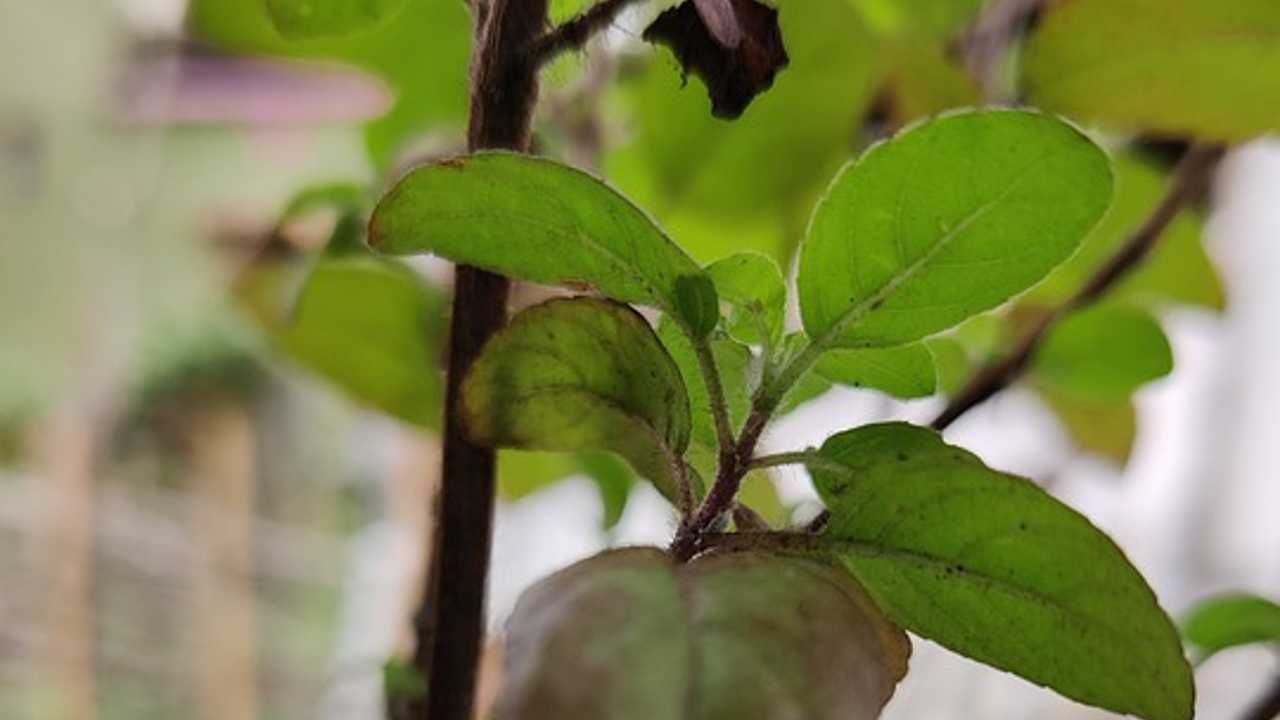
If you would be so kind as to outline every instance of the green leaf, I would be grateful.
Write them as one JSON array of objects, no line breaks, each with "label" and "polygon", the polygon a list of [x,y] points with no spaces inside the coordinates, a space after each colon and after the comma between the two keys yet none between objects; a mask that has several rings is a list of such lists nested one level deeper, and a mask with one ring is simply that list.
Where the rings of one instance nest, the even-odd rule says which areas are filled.
[{"label": "green leaf", "polygon": [[1111,199],[1111,175],[1106,155],[1080,132],[1053,117],[1033,112],[994,110],[948,115],[918,126],[869,151],[842,171],[815,212],[801,258],[798,284],[804,327],[819,347],[866,347],[899,345],[927,337],[997,305],[1033,285],[1074,252],[1105,211]]},{"label": "green leaf", "polygon": [[1038,378],[1062,391],[1087,401],[1123,401],[1144,384],[1169,374],[1173,367],[1172,349],[1158,322],[1145,311],[1109,304],[1073,312],[1052,329],[1034,359],[1033,372]]},{"label": "green leaf", "polygon": [[511,617],[504,686],[496,715],[514,720],[575,718],[585,720],[720,720],[724,718],[843,720],[870,720],[877,716],[905,672],[910,643],[901,630],[884,618],[855,581],[837,568],[809,560],[746,552],[712,556],[679,565],[655,548],[635,548],[605,552],[555,574],[526,591]]},{"label": "green leaf", "polygon": [[405,7],[408,0],[266,0],[269,13],[276,28],[287,38],[303,38],[347,35],[363,30],[385,20]]},{"label": "green leaf", "polygon": [[1206,140],[1239,141],[1280,128],[1280,7],[1272,0],[1237,0],[1228,4],[1211,0],[1080,0],[1052,5],[1031,38],[1024,56],[1024,80],[1031,102],[1048,109],[1099,122],[1120,129],[1174,136],[1192,135]]},{"label": "green leaf", "polygon": [[333,209],[342,213],[359,211],[366,208],[365,204],[368,200],[368,192],[365,186],[359,183],[338,181],[307,186],[294,194],[281,214],[280,223],[320,210]]},{"label": "green leaf", "polygon": [[931,116],[952,108],[970,107],[981,103],[979,93],[971,76],[954,60],[945,41],[923,41],[917,32],[911,32],[887,42],[882,50],[888,64],[886,80],[890,101],[887,109],[896,127],[901,127],[924,117]]},{"label": "green leaf", "polygon": [[399,659],[392,659],[383,664],[383,689],[387,698],[397,702],[408,700],[425,696],[427,689],[427,679],[411,664]]},{"label": "green leaf", "polygon": [[937,390],[937,375],[932,355],[922,342],[897,347],[855,350],[830,350],[823,354],[814,367],[815,372],[831,382],[857,388],[867,388],[879,390],[901,399],[927,397]]},{"label": "green leaf", "polygon": [[678,369],[643,318],[625,305],[590,298],[555,299],[523,311],[490,341],[464,380],[460,410],[468,434],[475,443],[492,447],[558,451],[609,450],[619,454],[670,498],[678,496],[678,459],[689,443],[690,421],[688,398]]},{"label": "green leaf", "polygon": [[960,29],[973,17],[983,4],[983,0],[847,0],[862,13],[869,25],[881,33],[891,34],[902,33],[918,40],[931,35],[942,36]]},{"label": "green leaf", "polygon": [[[1204,250],[1201,214],[1193,209],[1183,209],[1164,232],[1148,259],[1107,294],[1109,298],[1151,306],[1174,302],[1221,310],[1224,305],[1224,293],[1218,273]],[[1130,154],[1122,154],[1115,159],[1116,185],[1115,203],[1104,219],[1085,242],[1080,251],[1025,296],[1026,302],[1055,306],[1070,297],[1087,281],[1147,218],[1165,192],[1166,172]]]},{"label": "green leaf", "polygon": [[602,507],[602,527],[607,530],[615,526],[624,512],[635,477],[626,463],[609,452],[585,451],[572,453],[503,450],[498,453],[498,488],[503,498],[514,502],[576,474],[584,474],[594,482],[599,493]]},{"label": "green leaf", "polygon": [[1201,661],[1220,651],[1244,645],[1259,643],[1280,643],[1280,605],[1260,597],[1242,593],[1229,593],[1210,598],[1197,605],[1182,622],[1183,636],[1201,655]]},{"label": "green leaf", "polygon": [[753,252],[741,252],[716,261],[706,268],[720,299],[734,307],[726,325],[726,331],[735,339],[747,344],[765,344],[776,345],[782,338],[786,297],[786,286],[777,264],[768,256]]},{"label": "green leaf", "polygon": [[320,259],[300,281],[288,268],[272,267],[257,272],[241,290],[241,300],[278,351],[344,390],[353,400],[420,427],[435,428],[440,424],[443,382],[439,362],[445,329],[447,298],[398,261],[365,256]]},{"label": "green leaf", "polygon": [[589,285],[616,300],[653,305],[672,314],[694,335],[701,338],[714,329],[718,316],[714,287],[700,268],[637,207],[593,176],[554,162],[520,154],[489,152],[425,165],[409,173],[381,200],[370,223],[370,246],[394,254],[430,253],[530,281],[549,284]]},{"label": "green leaf", "polygon": [[629,466],[612,453],[596,451],[585,451],[576,454],[576,460],[580,470],[593,480],[599,493],[602,507],[602,527],[606,530],[614,528],[621,519],[626,507],[630,492],[635,482],[634,474]]},{"label": "green leaf", "polygon": [[904,627],[971,658],[1014,673],[1081,702],[1152,720],[1185,720],[1192,715],[1193,682],[1175,630],[1144,580],[1110,539],[1081,516],[1027,480],[991,470],[972,454],[944,443],[936,432],[900,423],[867,426],[829,438],[810,467],[816,485],[833,516],[824,534],[845,564],[889,616]]},{"label": "green leaf", "polygon": [[1055,414],[1076,446],[1083,451],[1090,452],[1112,460],[1122,466],[1126,465],[1131,455],[1137,434],[1137,417],[1133,402],[1130,398],[1111,400],[1089,400],[1057,390],[1042,383],[1035,383],[1036,388],[1047,405]]}]

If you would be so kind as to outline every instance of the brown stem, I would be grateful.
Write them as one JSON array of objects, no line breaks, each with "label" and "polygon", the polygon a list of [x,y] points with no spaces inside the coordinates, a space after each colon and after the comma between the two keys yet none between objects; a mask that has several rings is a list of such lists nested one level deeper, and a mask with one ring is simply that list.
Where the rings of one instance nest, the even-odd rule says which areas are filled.
[{"label": "brown stem", "polygon": [[1187,203],[1199,193],[1208,175],[1226,150],[1222,145],[1197,145],[1188,150],[1176,168],[1166,194],[1140,228],[1135,231],[1117,253],[1103,266],[1070,298],[1039,321],[1005,357],[983,368],[954,396],[946,408],[930,425],[937,430],[944,429],[969,410],[1008,387],[1027,369],[1043,341],[1058,322],[1075,310],[1085,307],[1099,300],[1145,260],[1154,248],[1163,232]]},{"label": "brown stem", "polygon": [[[441,501],[435,549],[417,622],[414,667],[428,679],[428,694],[409,703],[406,716],[415,720],[471,720],[484,624],[484,605],[491,541],[495,483],[495,451],[471,444],[465,436],[458,411],[461,381],[488,338],[504,324],[510,284],[507,278],[466,266],[456,267],[447,370]],[[548,0],[489,0],[478,25],[473,57],[468,145],[471,150],[494,148],[527,151],[530,143],[530,126],[538,91],[537,65],[527,61],[522,51],[539,35],[547,17]]]},{"label": "brown stem", "polygon": [[1278,675],[1250,707],[1246,709],[1240,717],[1240,720],[1273,720],[1280,716],[1280,675]]},{"label": "brown stem", "polygon": [[558,26],[533,42],[528,51],[529,61],[535,66],[540,67],[564,52],[582,48],[593,35],[609,26],[626,7],[641,0],[601,0],[576,17]]},{"label": "brown stem", "polygon": [[736,444],[721,453],[716,481],[696,513],[682,524],[669,550],[678,561],[687,561],[698,551],[702,536],[710,530],[726,512],[730,511],[741,484],[742,479],[749,470],[756,446],[772,411],[772,407],[757,400]]}]

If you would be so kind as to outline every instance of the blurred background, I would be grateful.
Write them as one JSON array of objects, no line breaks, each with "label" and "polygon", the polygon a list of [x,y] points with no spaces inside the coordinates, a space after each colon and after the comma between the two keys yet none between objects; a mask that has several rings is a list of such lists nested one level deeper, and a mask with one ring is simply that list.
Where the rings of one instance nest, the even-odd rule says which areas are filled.
[{"label": "blurred background", "polygon": [[[363,220],[380,191],[412,163],[462,150],[470,19],[461,0],[415,0],[392,20],[345,39],[286,40],[272,27],[261,0],[0,0],[0,719],[379,718],[407,651],[426,549],[426,516],[436,485],[439,369],[449,268],[433,260],[385,266],[359,254]],[[1159,319],[1177,361],[1171,373],[1122,397],[1080,397],[1035,376],[957,422],[947,438],[979,452],[991,465],[1036,479],[1115,537],[1176,618],[1199,599],[1229,588],[1280,598],[1280,160],[1280,142],[1264,139],[1231,149],[1202,208],[1185,213],[1155,260],[1125,291],[1126,301]],[[538,150],[602,174],[653,213],[702,262],[745,248],[767,253],[787,268],[813,202],[841,162],[891,130],[945,108],[1018,97],[1017,40],[988,32],[1000,16],[977,0],[930,3],[930,22],[904,25],[893,0],[787,0],[781,11],[792,64],[738,122],[714,120],[699,80],[684,81],[669,52],[646,47],[637,36],[660,2],[624,17],[589,53],[558,60],[545,83],[537,124]],[[501,626],[521,590],[550,571],[612,545],[668,542],[676,519],[664,500],[609,457],[504,454],[491,586],[487,694],[499,680]],[[888,718],[1108,718],[917,639],[910,673],[887,710]],[[863,421],[896,418],[925,422],[944,404],[940,396],[902,400],[875,391],[836,387],[798,408],[771,431],[765,449],[791,450]],[[1120,197],[1096,244],[1120,238],[1158,199],[1171,143],[1090,125],[1117,157]],[[1070,287],[1067,275],[936,345],[944,393],[977,360],[998,350],[1020,315],[1046,306]],[[1224,653],[1198,668],[1200,717],[1229,718],[1271,678],[1275,659],[1259,648]],[[747,501],[776,523],[813,516],[816,497],[800,468],[752,479]],[[590,3],[557,0],[559,20]],[[1013,31],[1036,19],[1022,7]]]}]

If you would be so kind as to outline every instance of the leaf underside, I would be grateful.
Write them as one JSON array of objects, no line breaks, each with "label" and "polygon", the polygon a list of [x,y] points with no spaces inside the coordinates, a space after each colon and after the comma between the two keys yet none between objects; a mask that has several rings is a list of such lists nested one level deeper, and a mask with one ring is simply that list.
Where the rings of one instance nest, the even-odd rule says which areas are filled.
[{"label": "leaf underside", "polygon": [[498,706],[498,716],[510,720],[581,718],[585,720],[719,720],[723,718],[865,720],[876,718],[906,670],[910,647],[902,631],[884,618],[854,580],[838,568],[811,560],[754,553],[712,555],[681,566],[654,548],[611,550],[561,571],[534,586],[521,597],[509,623],[506,681]]}]

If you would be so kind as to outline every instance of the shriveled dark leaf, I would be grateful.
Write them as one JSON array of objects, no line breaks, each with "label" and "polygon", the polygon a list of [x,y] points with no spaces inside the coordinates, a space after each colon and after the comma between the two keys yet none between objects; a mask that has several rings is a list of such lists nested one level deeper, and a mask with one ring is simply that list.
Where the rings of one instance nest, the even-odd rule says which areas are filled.
[{"label": "shriveled dark leaf", "polygon": [[902,630],[885,618],[854,578],[836,567],[812,560],[748,552],[707,556],[681,566],[653,547],[609,551],[567,568],[535,585],[520,598],[510,622],[505,684],[496,715],[503,720],[539,720],[543,718],[709,720],[724,718],[843,720],[870,720],[877,716],[905,672],[911,645]]},{"label": "shriveled dark leaf", "polygon": [[717,117],[732,119],[741,115],[754,98],[772,85],[775,75],[789,63],[779,24],[777,10],[756,0],[688,0],[662,13],[644,32],[644,40],[665,45],[673,51],[685,72],[697,75],[706,83],[712,103],[712,113]]}]

